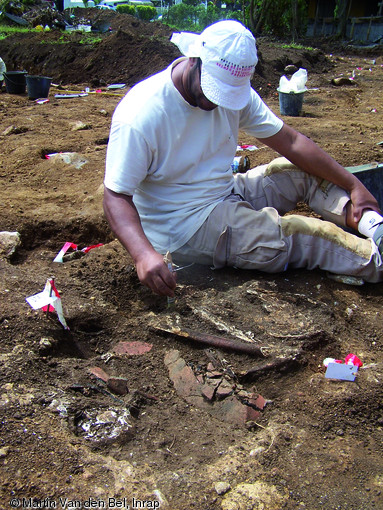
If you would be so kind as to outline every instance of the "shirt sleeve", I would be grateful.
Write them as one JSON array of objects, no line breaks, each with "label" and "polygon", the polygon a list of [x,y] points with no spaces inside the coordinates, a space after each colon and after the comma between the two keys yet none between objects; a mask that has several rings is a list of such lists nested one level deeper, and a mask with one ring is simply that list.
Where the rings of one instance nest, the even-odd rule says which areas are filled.
[{"label": "shirt sleeve", "polygon": [[6,71],[6,66],[3,60],[0,57],[0,78],[1,80],[4,79],[4,76],[3,76]]},{"label": "shirt sleeve", "polygon": [[107,188],[117,193],[121,193],[129,195],[133,195],[135,190],[145,178],[151,165],[152,158],[152,154],[144,135],[130,125],[120,121],[112,122],[107,150],[106,161],[106,166],[104,183]]},{"label": "shirt sleeve", "polygon": [[283,126],[283,121],[273,113],[256,92],[252,88],[251,93],[251,98],[248,104],[241,112],[239,128],[258,138],[266,138],[277,134]]}]

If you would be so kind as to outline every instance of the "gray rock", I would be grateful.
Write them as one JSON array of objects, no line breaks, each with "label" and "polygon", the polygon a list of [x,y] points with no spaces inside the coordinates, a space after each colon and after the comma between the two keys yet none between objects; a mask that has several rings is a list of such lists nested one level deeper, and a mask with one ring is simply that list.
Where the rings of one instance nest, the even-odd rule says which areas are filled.
[{"label": "gray rock", "polygon": [[8,259],[14,254],[17,248],[21,243],[21,238],[19,232],[12,232],[4,231],[0,233],[0,257]]},{"label": "gray rock", "polygon": [[287,74],[292,74],[299,70],[298,69],[296,65],[290,64],[291,65],[287,65],[284,69],[284,72]]},{"label": "gray rock", "polygon": [[222,495],[226,493],[230,490],[231,487],[229,483],[227,482],[216,482],[214,488],[218,495]]}]

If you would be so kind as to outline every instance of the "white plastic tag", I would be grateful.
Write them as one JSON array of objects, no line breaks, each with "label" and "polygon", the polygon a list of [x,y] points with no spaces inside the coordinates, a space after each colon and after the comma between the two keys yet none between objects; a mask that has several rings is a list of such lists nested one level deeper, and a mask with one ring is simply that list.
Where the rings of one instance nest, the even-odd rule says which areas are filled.
[{"label": "white plastic tag", "polygon": [[354,381],[359,368],[355,365],[335,363],[329,363],[325,375],[326,378],[343,380],[350,381]]}]

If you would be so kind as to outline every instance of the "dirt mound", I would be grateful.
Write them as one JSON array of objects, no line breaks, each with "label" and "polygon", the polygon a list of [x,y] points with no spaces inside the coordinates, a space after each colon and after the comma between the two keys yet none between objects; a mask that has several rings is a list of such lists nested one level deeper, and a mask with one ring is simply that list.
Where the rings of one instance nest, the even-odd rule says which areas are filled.
[{"label": "dirt mound", "polygon": [[[25,69],[32,74],[42,74],[53,77],[54,82],[62,84],[73,84],[86,83],[94,86],[122,82],[131,86],[147,76],[159,71],[180,55],[178,48],[169,41],[172,31],[169,27],[158,22],[150,23],[143,22],[129,15],[94,9],[75,9],[75,18],[71,19],[72,24],[87,24],[95,28],[109,26],[110,30],[105,33],[94,32],[100,38],[99,42],[86,44],[84,35],[82,31],[68,32],[55,31],[30,33],[9,37],[2,42],[1,55],[9,70]],[[321,50],[282,48],[280,44],[265,38],[261,38],[257,41],[259,60],[253,80],[253,85],[263,96],[267,96],[271,90],[275,90],[286,65],[290,64],[307,69],[309,73],[321,75],[331,69],[332,64]]]},{"label": "dirt mound", "polygon": [[280,42],[276,42],[266,37],[257,38],[257,45],[259,61],[256,68],[256,72],[252,81],[253,87],[264,97],[277,88],[280,78],[285,72],[286,66],[293,64],[297,68],[303,68],[307,70],[309,75],[317,75],[318,79],[324,72],[325,76],[333,68],[333,64],[323,51],[317,48],[302,48],[283,47]]},{"label": "dirt mound", "polygon": [[124,30],[118,29],[107,34],[100,34],[100,42],[93,44],[86,44],[82,42],[84,36],[83,32],[64,33],[57,31],[30,33],[8,37],[2,44],[2,58],[6,62],[8,70],[16,70],[25,69],[31,74],[42,74],[52,77],[55,82],[64,84],[73,83],[90,83],[94,85],[116,82],[123,82],[131,85],[157,71],[161,70],[180,54],[178,49],[168,40],[169,36],[147,36],[142,28],[143,24],[128,15],[129,21]]},{"label": "dirt mound", "polygon": [[173,31],[171,28],[166,25],[156,21],[148,23],[140,20],[128,14],[121,14],[111,10],[101,10],[92,8],[88,9],[78,8],[73,10],[72,16],[69,20],[73,25],[82,24],[92,25],[96,30],[98,28],[96,27],[108,25],[110,30],[113,31],[122,30],[137,36],[158,37],[156,36],[170,37]]}]

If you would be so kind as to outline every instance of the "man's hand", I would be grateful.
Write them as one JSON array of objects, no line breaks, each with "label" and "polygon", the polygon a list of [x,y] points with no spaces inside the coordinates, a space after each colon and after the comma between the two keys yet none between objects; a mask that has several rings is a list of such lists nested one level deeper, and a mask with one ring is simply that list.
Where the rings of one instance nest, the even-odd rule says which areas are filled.
[{"label": "man's hand", "polygon": [[354,187],[350,190],[351,205],[349,210],[348,219],[347,217],[348,222],[353,221],[357,225],[361,218],[364,210],[372,210],[381,213],[379,206],[376,200],[372,194],[368,191],[362,183],[358,181]]},{"label": "man's hand", "polygon": [[156,251],[146,237],[142,228],[139,216],[131,196],[117,193],[105,188],[104,195],[104,209],[106,217],[113,231],[134,260],[138,276],[141,282],[157,294],[173,297],[176,284],[176,278],[174,273],[170,272],[164,261],[163,256]]},{"label": "man's hand", "polygon": [[156,294],[173,297],[176,286],[176,280],[175,273],[169,271],[168,267],[165,263],[162,255],[154,251],[150,254],[147,254],[136,261],[136,268],[138,277],[142,284],[143,284],[150,288]]}]

